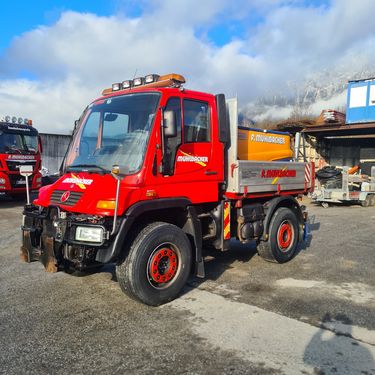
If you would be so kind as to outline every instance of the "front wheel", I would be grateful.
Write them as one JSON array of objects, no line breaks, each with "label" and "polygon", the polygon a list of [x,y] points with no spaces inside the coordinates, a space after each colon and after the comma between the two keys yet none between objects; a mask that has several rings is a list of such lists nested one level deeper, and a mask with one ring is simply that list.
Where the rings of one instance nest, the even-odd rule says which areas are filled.
[{"label": "front wheel", "polygon": [[190,273],[192,259],[191,246],[189,240],[184,232],[178,227],[171,224],[161,222],[157,222],[148,225],[136,236],[124,261],[117,265],[116,270],[117,278],[121,288],[126,294],[143,302],[149,305],[156,306],[172,300],[176,298],[186,283]]},{"label": "front wheel", "polygon": [[259,243],[257,248],[259,255],[268,261],[280,263],[284,263],[292,259],[297,249],[299,232],[298,227],[298,220],[295,213],[288,208],[282,207],[276,210],[271,220],[269,230],[269,236],[267,241],[263,241]]}]

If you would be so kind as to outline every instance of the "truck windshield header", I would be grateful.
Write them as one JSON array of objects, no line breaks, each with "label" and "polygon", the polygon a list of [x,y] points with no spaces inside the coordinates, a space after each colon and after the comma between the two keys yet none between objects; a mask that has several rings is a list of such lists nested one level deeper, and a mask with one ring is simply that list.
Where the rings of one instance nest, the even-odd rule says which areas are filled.
[{"label": "truck windshield header", "polygon": [[79,130],[76,134],[75,138],[67,156],[67,168],[77,170],[87,170],[110,171],[113,165],[117,164],[128,168],[130,173],[136,173],[141,167],[160,96],[160,93],[141,93],[139,94],[130,94],[123,96],[109,98],[95,102],[90,105]]},{"label": "truck windshield header", "polygon": [[0,133],[3,132],[18,134],[22,134],[33,135],[37,136],[38,135],[38,131],[33,127],[29,125],[23,125],[12,123],[1,123],[0,121]]}]

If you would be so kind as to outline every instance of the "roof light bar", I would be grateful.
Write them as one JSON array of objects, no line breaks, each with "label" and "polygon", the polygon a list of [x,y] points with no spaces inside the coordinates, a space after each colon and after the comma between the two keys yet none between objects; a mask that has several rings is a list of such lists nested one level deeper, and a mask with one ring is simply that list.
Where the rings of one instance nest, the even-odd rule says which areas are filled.
[{"label": "roof light bar", "polygon": [[156,74],[149,74],[144,77],[144,80],[145,84],[152,83],[152,82],[156,82],[159,78],[160,76]]},{"label": "roof light bar", "polygon": [[133,88],[139,88],[140,86],[160,88],[163,87],[179,87],[186,82],[184,77],[181,75],[173,73],[162,76],[157,75],[159,74],[150,74],[143,77],[138,77],[131,80],[126,80],[121,83],[116,83],[112,84],[112,88],[110,88],[103,90],[102,95],[108,95],[114,92],[124,90],[129,90]]},{"label": "roof light bar", "polygon": [[112,86],[112,91],[119,91],[121,88],[121,83],[113,83]]},{"label": "roof light bar", "polygon": [[134,87],[143,85],[144,83],[144,77],[138,77],[134,79],[133,82]]},{"label": "roof light bar", "polygon": [[13,116],[5,115],[7,116],[0,116],[0,122],[18,124],[23,125],[32,125],[32,120],[25,118],[24,118]]},{"label": "roof light bar", "polygon": [[133,85],[133,81],[131,80],[126,80],[122,82],[122,89],[128,89],[132,87]]}]

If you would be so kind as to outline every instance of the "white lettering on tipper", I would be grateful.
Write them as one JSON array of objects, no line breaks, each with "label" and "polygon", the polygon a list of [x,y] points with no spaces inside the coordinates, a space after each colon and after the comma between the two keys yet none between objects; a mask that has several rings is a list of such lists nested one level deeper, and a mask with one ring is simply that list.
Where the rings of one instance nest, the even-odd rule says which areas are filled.
[{"label": "white lettering on tipper", "polygon": [[268,135],[258,135],[254,136],[254,133],[251,137],[251,140],[256,142],[271,143],[281,144],[285,144],[286,142],[285,138],[281,137],[274,136]]}]

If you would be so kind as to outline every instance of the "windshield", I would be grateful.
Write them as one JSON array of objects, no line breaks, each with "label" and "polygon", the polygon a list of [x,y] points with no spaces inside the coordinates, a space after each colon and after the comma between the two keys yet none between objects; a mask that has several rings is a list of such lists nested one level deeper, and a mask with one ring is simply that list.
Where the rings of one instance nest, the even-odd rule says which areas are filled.
[{"label": "windshield", "polygon": [[19,134],[11,132],[0,132],[0,153],[15,154],[36,154],[38,150],[38,137],[35,135],[31,135]]},{"label": "windshield", "polygon": [[131,94],[124,96],[108,98],[94,103],[89,107],[79,131],[67,156],[67,165],[69,169],[80,170],[93,170],[97,169],[107,171],[111,170],[114,163],[124,167],[131,173],[135,173],[141,168],[160,95],[156,93]]}]

